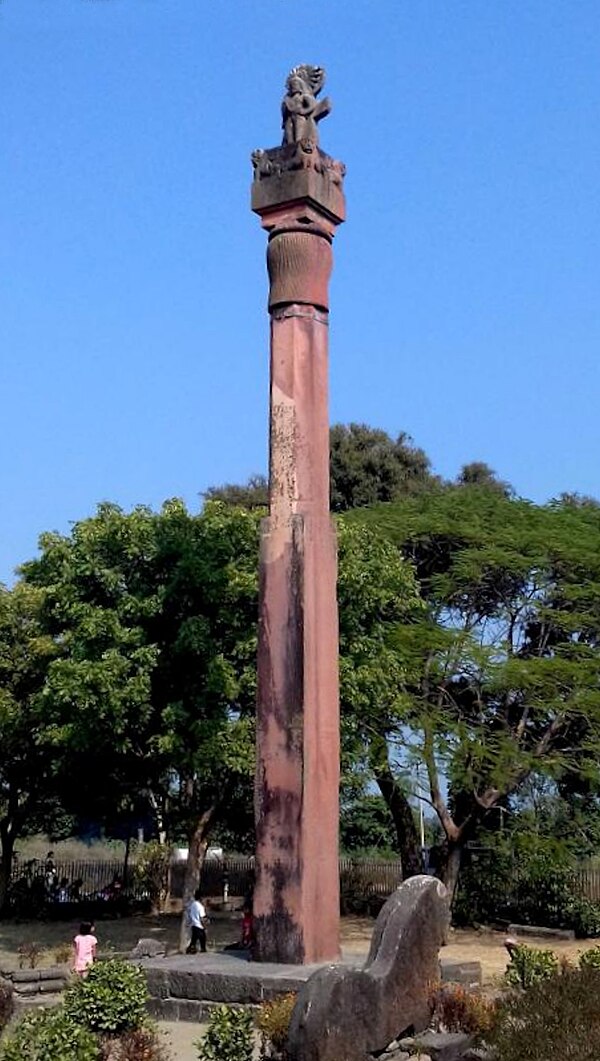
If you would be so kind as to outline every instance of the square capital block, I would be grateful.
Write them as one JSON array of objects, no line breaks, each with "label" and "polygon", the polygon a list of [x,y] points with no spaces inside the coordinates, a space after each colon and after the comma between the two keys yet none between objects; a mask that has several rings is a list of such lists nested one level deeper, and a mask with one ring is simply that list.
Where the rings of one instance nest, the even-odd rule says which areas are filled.
[{"label": "square capital block", "polygon": [[346,212],[343,184],[345,167],[320,150],[311,140],[253,153],[254,177],[251,192],[251,206],[253,211],[263,218],[263,228],[273,227],[269,220],[269,215],[285,213],[296,213],[304,206],[335,227],[345,220]]}]

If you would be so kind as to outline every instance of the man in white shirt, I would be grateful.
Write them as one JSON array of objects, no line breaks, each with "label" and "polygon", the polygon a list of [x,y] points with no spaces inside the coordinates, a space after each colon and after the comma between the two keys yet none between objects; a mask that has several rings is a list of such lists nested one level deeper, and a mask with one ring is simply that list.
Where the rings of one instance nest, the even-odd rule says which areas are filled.
[{"label": "man in white shirt", "polygon": [[186,954],[193,954],[197,953],[198,942],[200,944],[201,953],[206,953],[206,931],[205,927],[206,919],[206,911],[202,901],[202,895],[200,890],[196,890],[194,897],[188,905],[186,918],[188,925],[191,929],[191,938],[190,943],[186,950]]}]

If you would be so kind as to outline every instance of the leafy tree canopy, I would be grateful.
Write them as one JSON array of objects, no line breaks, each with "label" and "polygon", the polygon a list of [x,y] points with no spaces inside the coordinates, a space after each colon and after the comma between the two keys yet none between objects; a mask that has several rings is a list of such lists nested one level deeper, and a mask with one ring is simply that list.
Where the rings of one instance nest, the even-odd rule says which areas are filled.
[{"label": "leafy tree canopy", "polygon": [[[425,761],[428,774],[428,797],[439,818],[448,842],[447,882],[454,888],[463,846],[479,820],[535,772],[561,779],[573,774],[600,784],[600,658],[597,647],[600,630],[600,508],[559,502],[539,507],[482,486],[458,486],[422,494],[395,504],[354,513],[352,519],[376,529],[414,561],[426,609],[420,622],[396,629],[395,648],[415,676],[407,688],[411,704],[401,720],[391,714],[386,721],[378,706],[374,717],[389,746],[401,747],[405,758]],[[442,778],[450,785],[446,794]]]},{"label": "leafy tree canopy", "polygon": [[[336,424],[330,429],[331,510],[340,513],[355,507],[393,500],[439,481],[431,472],[429,459],[421,448],[415,447],[410,436],[402,432],[394,439],[384,431],[361,424],[352,423],[348,425]],[[240,505],[250,509],[267,507],[268,503],[268,480],[262,475],[253,475],[244,485],[227,484],[209,487],[204,495],[207,500],[219,500],[229,505]]]}]

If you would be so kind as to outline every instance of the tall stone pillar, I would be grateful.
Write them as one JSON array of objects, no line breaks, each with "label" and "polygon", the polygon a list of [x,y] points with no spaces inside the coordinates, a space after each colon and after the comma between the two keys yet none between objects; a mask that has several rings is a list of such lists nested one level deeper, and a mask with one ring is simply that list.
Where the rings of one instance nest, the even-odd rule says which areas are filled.
[{"label": "tall stone pillar", "polygon": [[[270,420],[270,515],[264,522],[261,535],[258,670],[256,809],[257,836],[254,911],[258,960],[300,964],[331,960],[339,956],[339,873],[338,869],[339,761],[338,631],[336,593],[337,558],[335,533],[329,513],[328,326],[328,284],[332,266],[332,242],[336,226],[344,220],[343,167],[319,150],[316,140],[316,120],[329,110],[327,101],[316,104],[317,89],[309,98],[322,111],[309,126],[294,127],[289,118],[283,147],[255,153],[252,205],[269,237],[267,256],[271,329]],[[294,92],[294,70],[287,83],[293,112]],[[292,138],[297,131],[308,134],[298,141]]]}]

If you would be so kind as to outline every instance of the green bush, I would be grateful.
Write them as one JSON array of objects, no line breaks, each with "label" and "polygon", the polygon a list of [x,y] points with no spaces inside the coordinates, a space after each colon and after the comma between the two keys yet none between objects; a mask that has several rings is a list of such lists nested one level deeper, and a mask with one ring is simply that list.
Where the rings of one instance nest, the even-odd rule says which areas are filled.
[{"label": "green bush", "polygon": [[560,1058],[566,1061],[597,1061],[600,1056],[600,970],[593,968],[565,970],[537,983],[528,990],[512,994],[500,1004],[494,1029],[487,1038],[495,1061],[548,1061],[552,1058]]},{"label": "green bush", "polygon": [[454,922],[458,924],[505,922],[573,929],[580,938],[600,935],[600,905],[580,896],[575,860],[565,846],[550,838],[513,834],[506,836],[486,836],[487,848],[467,852],[453,909]]},{"label": "green bush", "polygon": [[253,1021],[251,1012],[245,1009],[226,1005],[222,1005],[215,1008],[210,1015],[208,1028],[203,1040],[197,1043],[198,1053],[198,1061],[252,1061],[254,1044],[253,1035]]},{"label": "green bush", "polygon": [[146,1013],[145,1008],[148,996],[145,975],[139,967],[119,959],[112,959],[94,964],[86,977],[74,980],[67,989],[64,1002],[65,1012],[75,1022],[85,1026],[95,1033],[119,1035],[142,1026]]},{"label": "green bush", "polygon": [[582,898],[576,898],[571,902],[570,917],[571,926],[579,938],[592,938],[600,936],[600,904],[591,900]]},{"label": "green bush", "polygon": [[596,946],[582,953],[579,958],[579,969],[592,968],[600,969],[600,946]]},{"label": "green bush", "polygon": [[510,964],[505,975],[506,982],[512,986],[521,987],[525,989],[529,988],[541,981],[553,976],[559,968],[559,962],[557,956],[551,951],[529,947],[524,945],[519,945],[512,950]]},{"label": "green bush", "polygon": [[88,1029],[77,1024],[60,1007],[55,1009],[39,1010],[29,1013],[21,1020],[12,1033],[0,1046],[0,1061],[98,1061],[101,1055],[98,1040]]}]

